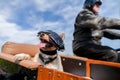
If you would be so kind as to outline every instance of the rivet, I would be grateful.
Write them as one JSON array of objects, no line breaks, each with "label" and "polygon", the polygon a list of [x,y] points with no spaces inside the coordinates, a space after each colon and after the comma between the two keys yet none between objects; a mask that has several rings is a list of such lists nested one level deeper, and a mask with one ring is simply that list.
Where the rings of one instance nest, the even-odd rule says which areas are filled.
[{"label": "rivet", "polygon": [[65,58],[63,58],[63,61],[65,61]]},{"label": "rivet", "polygon": [[73,78],[68,79],[71,80],[73,80]]},{"label": "rivet", "polygon": [[44,70],[40,69],[40,73],[41,72]]},{"label": "rivet", "polygon": [[33,76],[34,79],[36,79],[36,76]]},{"label": "rivet", "polygon": [[27,80],[27,76],[26,77],[25,75],[24,80]]},{"label": "rivet", "polygon": [[80,66],[83,64],[81,63],[77,64]]},{"label": "rivet", "polygon": [[48,75],[52,74],[50,73],[52,72],[48,72]]},{"label": "rivet", "polygon": [[59,79],[61,75],[59,74],[57,76]]}]

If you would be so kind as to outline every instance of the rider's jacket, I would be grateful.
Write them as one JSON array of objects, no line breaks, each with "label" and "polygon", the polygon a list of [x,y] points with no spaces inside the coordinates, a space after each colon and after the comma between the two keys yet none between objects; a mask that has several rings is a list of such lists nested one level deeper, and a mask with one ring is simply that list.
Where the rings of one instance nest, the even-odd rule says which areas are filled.
[{"label": "rider's jacket", "polygon": [[120,30],[120,20],[118,19],[113,19],[105,17],[97,16],[99,15],[95,14],[91,11],[87,9],[85,9],[81,11],[77,16],[75,21],[74,28],[75,29],[73,35],[73,50],[75,50],[88,44],[89,43],[94,43],[100,45],[101,43],[101,39],[103,36],[106,37],[110,39],[120,39],[120,33],[118,33],[112,29]]}]

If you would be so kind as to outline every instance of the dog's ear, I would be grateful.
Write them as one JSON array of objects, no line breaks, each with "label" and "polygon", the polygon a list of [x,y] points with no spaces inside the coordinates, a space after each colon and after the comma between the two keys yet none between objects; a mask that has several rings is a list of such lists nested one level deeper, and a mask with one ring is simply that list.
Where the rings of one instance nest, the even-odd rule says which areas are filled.
[{"label": "dog's ear", "polygon": [[63,33],[61,33],[60,36],[62,39],[63,41],[65,37],[65,34]]}]

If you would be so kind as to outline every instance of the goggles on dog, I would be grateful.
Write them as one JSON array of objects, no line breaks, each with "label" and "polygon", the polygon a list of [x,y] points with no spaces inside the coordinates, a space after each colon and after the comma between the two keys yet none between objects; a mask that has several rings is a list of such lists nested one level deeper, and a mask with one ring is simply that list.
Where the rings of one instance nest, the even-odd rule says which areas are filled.
[{"label": "goggles on dog", "polygon": [[50,43],[51,43],[58,49],[56,50],[63,51],[64,51],[65,48],[64,45],[62,38],[56,33],[50,30],[45,30],[47,31],[42,31],[38,32],[38,36],[43,36],[44,34],[48,34],[49,36]]}]

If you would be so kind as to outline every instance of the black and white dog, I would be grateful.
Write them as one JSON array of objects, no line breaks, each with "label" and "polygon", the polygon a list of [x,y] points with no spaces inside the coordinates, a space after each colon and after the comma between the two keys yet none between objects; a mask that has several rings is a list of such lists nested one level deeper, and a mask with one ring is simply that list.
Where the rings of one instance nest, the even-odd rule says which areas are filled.
[{"label": "black and white dog", "polygon": [[[40,49],[38,53],[36,53],[36,54],[33,61],[36,62],[37,62],[41,65],[47,67],[47,68],[56,69],[60,71],[63,71],[63,69],[60,56],[59,55],[58,53],[57,55],[57,50],[59,51],[63,51],[64,49],[64,44],[63,42],[64,34],[59,35],[56,33],[50,30],[46,30],[48,31],[42,31],[38,32],[38,35],[37,35],[40,41],[40,44],[38,46]],[[21,53],[20,54],[16,54],[14,57],[14,60],[17,61],[25,60],[26,59],[30,59],[30,55],[29,54]]]},{"label": "black and white dog", "polygon": [[[64,34],[59,35],[56,33],[50,30],[46,30],[48,31],[42,31],[38,32],[38,34],[37,35],[40,41],[40,44],[37,46],[40,48],[38,52],[37,54],[36,52],[36,54],[33,61],[36,62],[37,62],[41,65],[47,68],[56,69],[60,71],[63,71],[63,65],[62,67],[61,59],[58,53],[57,54],[57,50],[59,51],[63,51],[64,49],[64,45],[63,41],[64,37]],[[34,72],[36,73],[32,75],[34,76],[28,75],[31,73],[27,74],[26,72],[23,67],[22,69],[21,67],[20,71],[16,72],[17,73],[12,73],[0,74],[0,80],[36,80],[36,76],[35,78],[36,75],[37,77],[36,70]],[[17,63],[18,62],[22,60],[27,60],[25,59],[29,60],[31,58],[29,54],[23,53],[18,53],[20,54],[16,54],[14,57],[14,59]]]}]

